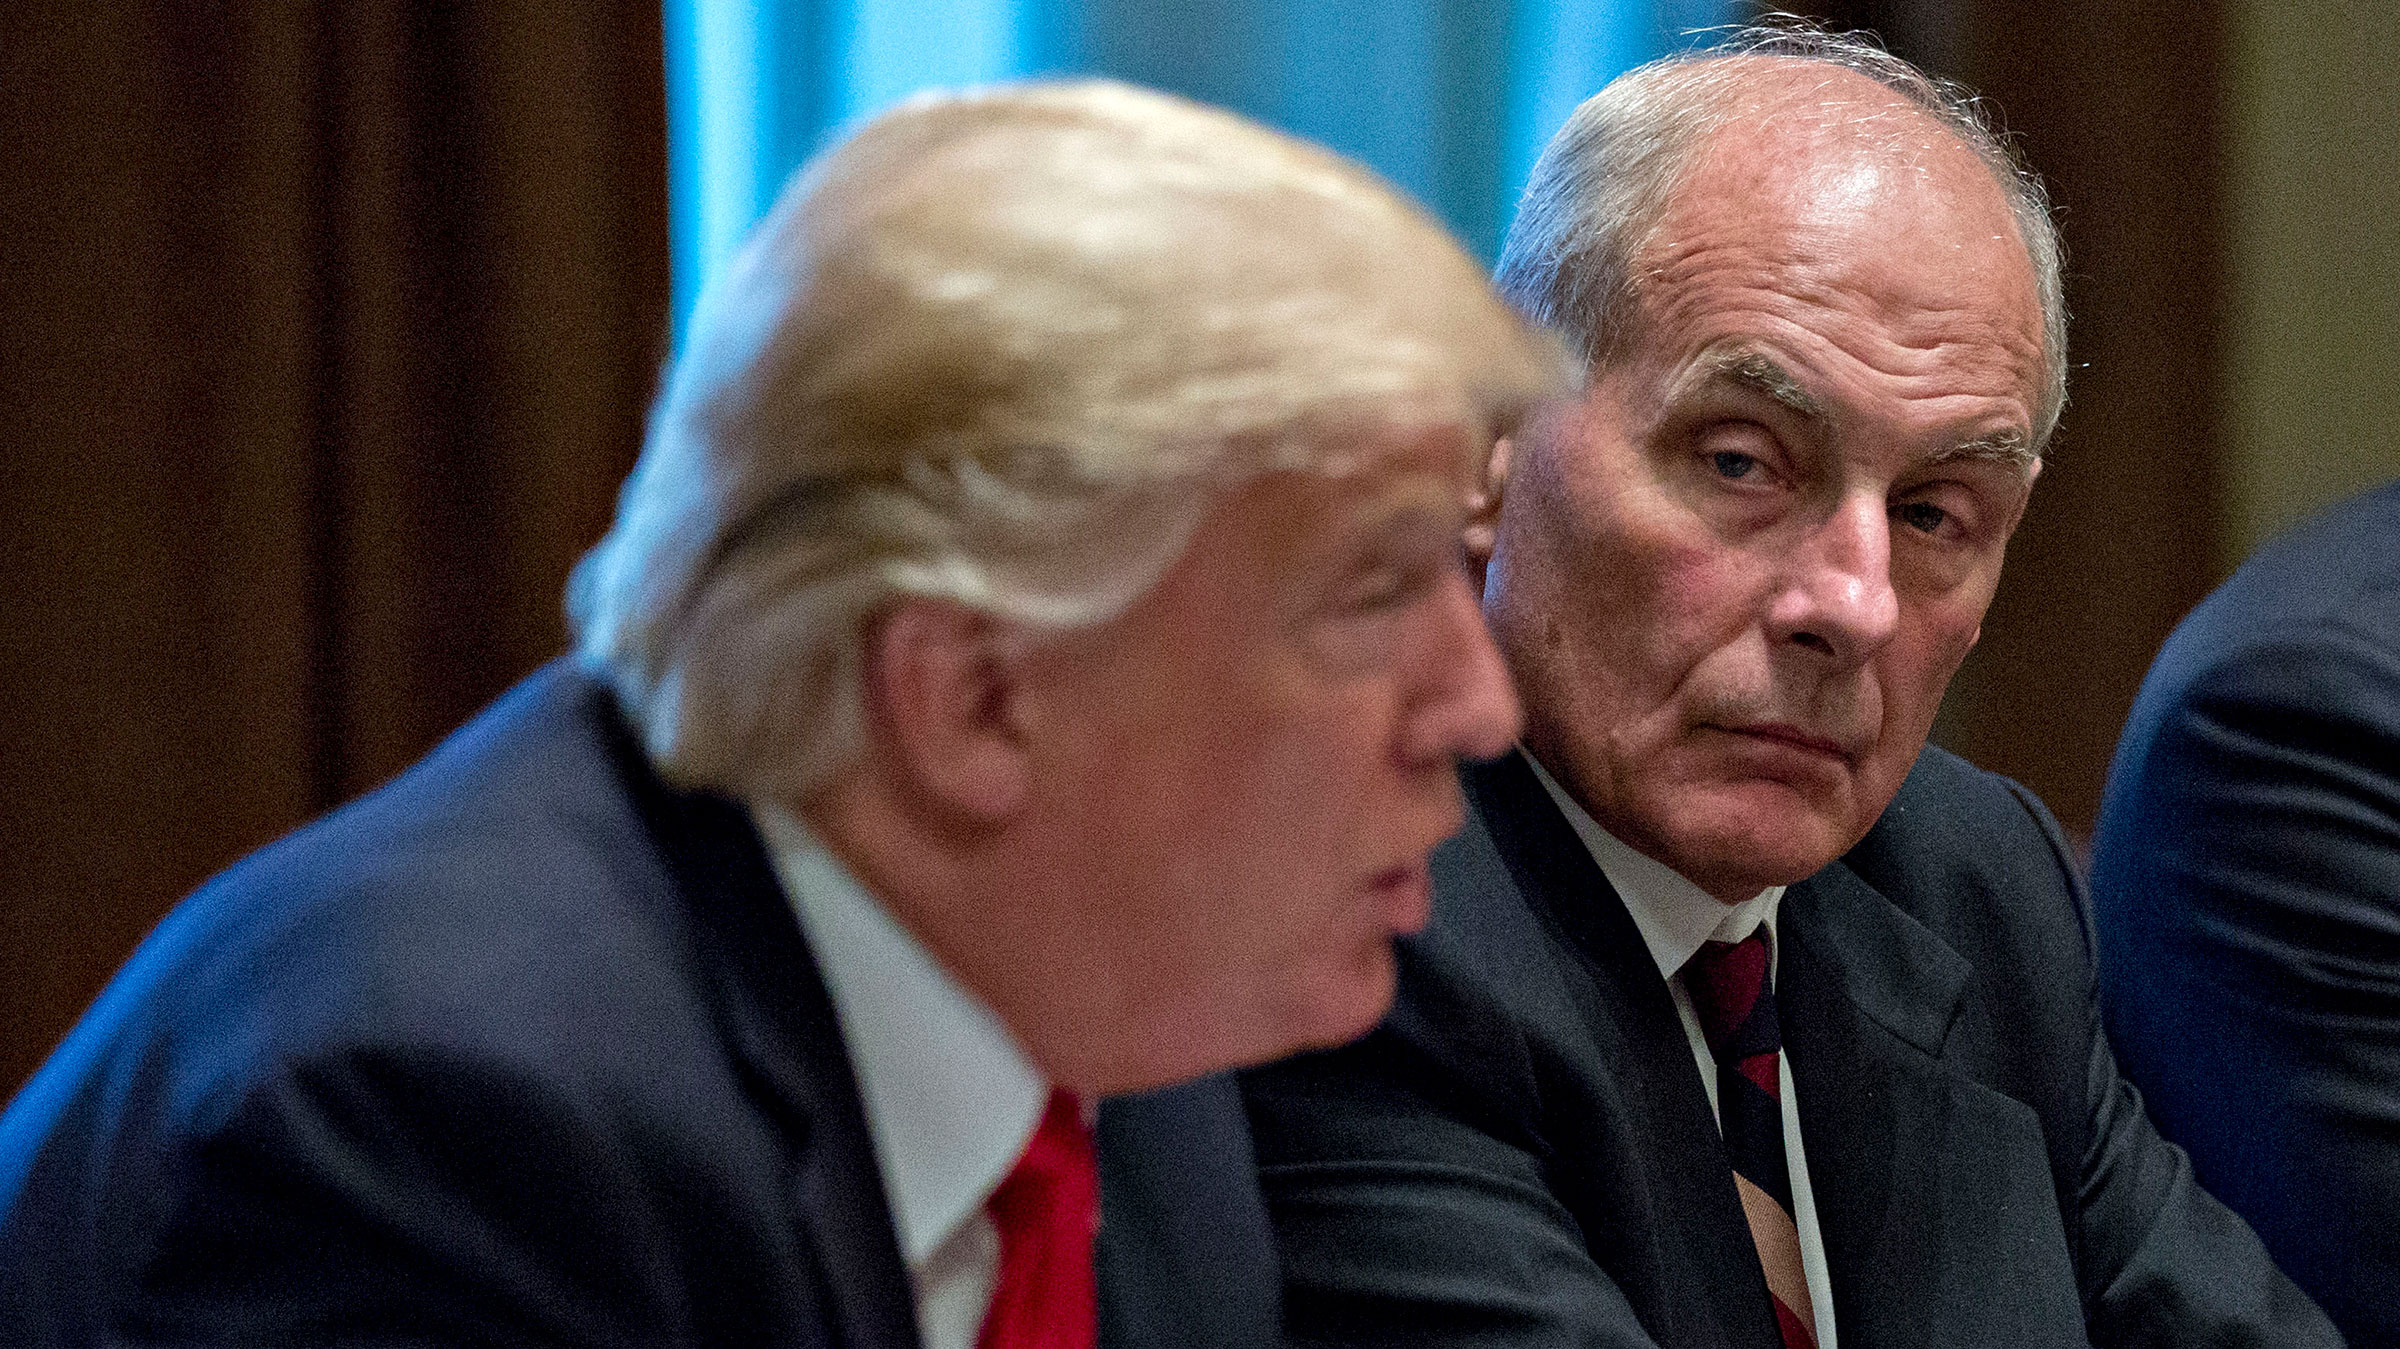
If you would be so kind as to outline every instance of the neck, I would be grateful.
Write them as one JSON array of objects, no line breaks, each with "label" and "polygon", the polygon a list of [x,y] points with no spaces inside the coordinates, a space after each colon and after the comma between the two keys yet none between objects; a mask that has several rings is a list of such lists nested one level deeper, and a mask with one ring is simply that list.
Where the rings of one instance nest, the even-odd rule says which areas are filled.
[{"label": "neck", "polygon": [[907,808],[869,772],[839,781],[804,804],[798,813],[825,846],[900,924],[961,984],[991,1009],[1029,1059],[1052,1082],[1089,1097],[1152,1086],[1159,1049],[1143,1029],[1150,1019],[1129,1013],[1128,991],[1141,983],[1120,970],[1104,932],[1068,886],[1041,878],[1019,862],[1009,830],[960,830]]}]

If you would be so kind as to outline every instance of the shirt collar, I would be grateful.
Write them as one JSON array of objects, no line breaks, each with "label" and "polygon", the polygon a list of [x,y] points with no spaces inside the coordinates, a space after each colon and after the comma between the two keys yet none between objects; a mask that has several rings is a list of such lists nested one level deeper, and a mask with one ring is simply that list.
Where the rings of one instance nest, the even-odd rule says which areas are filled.
[{"label": "shirt collar", "polygon": [[1774,918],[1785,887],[1771,886],[1733,906],[1720,901],[1666,865],[1637,851],[1603,828],[1528,751],[1526,760],[1628,909],[1661,975],[1672,980],[1708,940],[1739,942],[1764,925],[1773,944],[1775,936]]},{"label": "shirt collar", "polygon": [[905,1259],[913,1270],[982,1205],[1021,1155],[1046,1105],[1049,1086],[986,1004],[957,981],[852,875],[804,824],[773,804],[753,804],[752,813],[768,842],[775,868],[825,979],[860,1086],[868,1124]]}]

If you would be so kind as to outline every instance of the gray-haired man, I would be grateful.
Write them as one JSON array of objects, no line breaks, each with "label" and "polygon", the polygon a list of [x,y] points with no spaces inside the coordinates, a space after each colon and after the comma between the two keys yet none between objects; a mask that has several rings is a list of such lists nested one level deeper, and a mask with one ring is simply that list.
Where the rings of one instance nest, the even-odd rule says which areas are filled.
[{"label": "gray-haired man", "polygon": [[1492,473],[1483,605],[1527,707],[1521,755],[1466,771],[1470,828],[1435,856],[1436,920],[1404,957],[1400,1005],[1360,1046],[1254,1073],[1248,1089],[1267,1193],[1286,1257],[1288,1325],[1301,1344],[1738,1347],[2328,1344],[2339,1338],[2153,1130],[2101,1038],[2082,888],[2055,823],[2026,792],[1924,744],[1945,685],[1975,640],[2064,393],[2057,249],[2039,192],[1959,96],[1866,44],[1774,28],[1626,76],[1579,110],[1539,164],[1500,268],[1505,292],[1576,338],[1592,369],[1588,397],[1518,437]]}]

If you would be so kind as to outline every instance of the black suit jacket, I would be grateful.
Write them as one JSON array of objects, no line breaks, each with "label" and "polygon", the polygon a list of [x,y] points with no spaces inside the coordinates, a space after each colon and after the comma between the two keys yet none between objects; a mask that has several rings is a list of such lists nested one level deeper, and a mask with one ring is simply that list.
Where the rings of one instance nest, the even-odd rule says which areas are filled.
[{"label": "black suit jacket", "polygon": [[2103,1003],[2127,1070],[2149,1097],[2162,1131],[2188,1148],[2203,1182],[2249,1219],[2281,1263],[2360,1345],[2400,1345],[2400,482],[2346,502],[2265,549],[2178,627],[2143,686],[2117,753],[2095,843],[2093,884],[2100,939]]},{"label": "black suit jacket", "polygon": [[[1470,825],[1436,856],[1434,925],[1404,953],[1401,999],[1386,1024],[1360,1045],[1256,1071],[1245,1084],[1266,1188],[1286,1264],[1287,1335],[1297,1344],[1360,1345],[1777,1347],[1776,1324],[1719,1134],[1671,998],[1627,911],[1522,758],[1467,770]],[[1851,855],[1788,891],[1780,909],[1779,999],[1843,1349],[2158,1345],[2339,1344],[2323,1318],[2271,1266],[2248,1229],[2196,1187],[2182,1154],[2156,1137],[2100,1035],[2081,892],[2053,821],[2022,789],[1929,749],[1878,826]]]},{"label": "black suit jacket", "polygon": [[[247,859],[200,890],[163,923],[0,1121],[0,1343],[22,1348],[98,1345],[915,1346],[913,1308],[852,1075],[829,998],[746,814],[727,802],[662,786],[596,684],[559,666],[536,675],[393,784]],[[1272,1257],[1235,1089],[1223,1078],[1102,1108],[1104,1344],[1252,1347],[1275,1333]]]}]

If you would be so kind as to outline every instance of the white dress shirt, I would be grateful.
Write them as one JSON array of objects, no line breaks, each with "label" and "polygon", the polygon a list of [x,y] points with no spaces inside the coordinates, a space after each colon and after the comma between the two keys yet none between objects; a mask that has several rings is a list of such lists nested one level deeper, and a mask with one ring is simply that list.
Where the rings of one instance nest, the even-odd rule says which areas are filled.
[{"label": "white dress shirt", "polygon": [[[1779,967],[1781,944],[1776,933],[1776,912],[1785,888],[1773,886],[1738,904],[1727,905],[1665,865],[1641,853],[1611,835],[1528,753],[1526,758],[1629,911],[1673,998],[1713,1111],[1717,1108],[1717,1069],[1680,971],[1707,941],[1740,942],[1763,925],[1767,929],[1772,960]],[[1780,1098],[1784,1138],[1803,1273],[1812,1305],[1818,1349],[1836,1349],[1833,1305],[1822,1238],[1805,1161],[1795,1087],[1788,1056],[1779,1055]]]},{"label": "white dress shirt", "polygon": [[795,817],[769,804],[751,807],[829,992],[858,1081],[882,1181],[912,1285],[923,1349],[972,1349],[996,1282],[1000,1239],[984,1205],[1024,1150],[1046,1108],[1050,1087],[987,1006],[952,977]]}]

